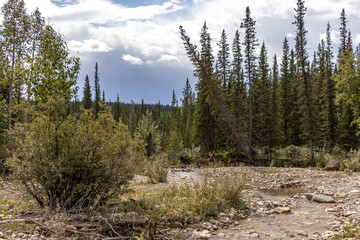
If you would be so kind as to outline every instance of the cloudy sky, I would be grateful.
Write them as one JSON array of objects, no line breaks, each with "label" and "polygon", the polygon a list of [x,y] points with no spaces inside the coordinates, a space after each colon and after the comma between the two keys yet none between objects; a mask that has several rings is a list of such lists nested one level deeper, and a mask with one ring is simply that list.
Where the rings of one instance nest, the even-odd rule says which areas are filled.
[{"label": "cloudy sky", "polygon": [[[29,13],[38,7],[46,19],[59,31],[63,34],[73,55],[78,55],[81,59],[81,70],[78,82],[79,88],[79,96],[82,97],[82,91],[85,75],[88,74],[93,85],[94,63],[98,61],[101,89],[105,91],[107,99],[115,99],[118,92],[122,101],[129,102],[133,100],[140,103],[142,97],[148,103],[154,103],[159,100],[165,104],[170,103],[173,88],[179,98],[187,77],[193,86],[197,81],[192,74],[192,67],[186,56],[178,31],[179,25],[183,26],[194,43],[198,43],[200,30],[204,22],[207,21],[213,42],[214,53],[217,51],[216,44],[219,40],[222,29],[226,30],[230,43],[244,16],[246,6],[250,7],[253,17],[256,21],[257,38],[261,44],[265,40],[269,53],[269,60],[275,54],[281,57],[283,38],[288,36],[293,47],[295,28],[292,24],[296,0],[143,0],[24,0]],[[332,27],[332,34],[335,52],[337,52],[339,21],[341,10],[345,8],[355,45],[360,43],[360,0],[308,0],[304,2],[308,8],[305,23],[308,30],[309,53],[313,52],[326,31],[326,25],[329,20]],[[0,0],[1,5],[6,1]]]}]

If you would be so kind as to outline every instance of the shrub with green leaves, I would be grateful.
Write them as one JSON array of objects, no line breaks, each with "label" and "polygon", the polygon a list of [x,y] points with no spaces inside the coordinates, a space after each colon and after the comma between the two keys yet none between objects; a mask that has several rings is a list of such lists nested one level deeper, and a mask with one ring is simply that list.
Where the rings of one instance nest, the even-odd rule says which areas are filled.
[{"label": "shrub with green leaves", "polygon": [[220,213],[231,208],[243,209],[245,205],[242,199],[242,192],[248,179],[244,176],[237,178],[229,178],[207,179],[202,183],[191,185],[186,184],[182,185],[173,185],[165,189],[161,190],[159,194],[152,196],[150,200],[150,205],[154,208],[150,211],[154,219],[160,218],[167,219],[170,223],[179,222],[186,224],[198,222],[203,220],[208,217],[215,217]]},{"label": "shrub with green leaves", "polygon": [[148,109],[145,114],[141,120],[139,122],[135,132],[135,136],[136,136],[144,142],[146,151],[146,155],[149,157],[153,155],[158,153],[160,149],[160,133],[158,129],[158,125],[156,123],[153,119],[153,115],[152,114]]},{"label": "shrub with green leaves", "polygon": [[13,156],[7,161],[13,171],[13,177],[24,185],[26,189],[37,201],[43,207],[66,209],[95,207],[103,203],[113,195],[122,191],[125,185],[132,177],[139,160],[143,157],[143,147],[136,141],[132,139],[125,125],[114,120],[109,111],[102,111],[96,118],[92,112],[84,110],[78,115],[72,115],[63,119],[40,113],[30,124],[17,124],[12,133],[14,143]]},{"label": "shrub with green leaves", "polygon": [[146,161],[145,168],[145,172],[146,174],[149,178],[150,182],[154,184],[159,183],[163,183],[167,181],[167,177],[169,170],[170,163],[169,156],[165,153],[160,153],[160,154],[152,156]]}]

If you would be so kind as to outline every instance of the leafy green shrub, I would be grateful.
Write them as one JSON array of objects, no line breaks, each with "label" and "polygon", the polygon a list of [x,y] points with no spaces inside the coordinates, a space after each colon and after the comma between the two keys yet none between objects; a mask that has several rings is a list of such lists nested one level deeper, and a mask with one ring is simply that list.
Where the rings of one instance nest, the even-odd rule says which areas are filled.
[{"label": "leafy green shrub", "polygon": [[89,111],[83,110],[79,116],[70,116],[61,120],[42,113],[29,124],[17,124],[12,133],[14,143],[13,156],[7,161],[13,171],[13,177],[24,185],[26,189],[37,201],[42,207],[59,208],[66,209],[84,207],[95,207],[103,203],[114,194],[122,191],[125,184],[132,178],[135,167],[143,155],[143,147],[131,138],[125,125],[114,120],[109,111],[102,111],[97,118]]},{"label": "leafy green shrub", "polygon": [[146,155],[149,157],[153,155],[158,153],[160,149],[160,144],[161,138],[160,133],[158,129],[158,126],[153,119],[152,113],[151,113],[148,109],[143,117],[139,122],[135,132],[135,136],[136,136],[144,142],[146,151]]},{"label": "leafy green shrub", "polygon": [[341,160],[340,161],[340,169],[347,172],[356,172],[360,171],[360,151],[356,150],[353,150],[351,151],[345,155],[343,155]]},{"label": "leafy green shrub", "polygon": [[200,147],[194,147],[192,148],[187,148],[181,149],[183,150],[179,152],[178,155],[181,162],[181,163],[185,164],[189,164],[195,162],[196,160],[201,158],[201,152]]},{"label": "leafy green shrub", "polygon": [[273,167],[310,167],[308,166],[315,167],[323,167],[325,166],[330,155],[322,149],[317,149],[314,153],[314,161],[310,161],[310,154],[308,146],[298,146],[290,145],[278,151],[277,155],[272,161],[270,165]]},{"label": "leafy green shrub", "polygon": [[150,213],[155,218],[162,218],[167,219],[170,223],[179,222],[186,224],[197,222],[211,216],[216,217],[221,212],[233,207],[238,208],[244,207],[244,203],[241,199],[241,193],[244,188],[246,182],[246,178],[229,179],[220,179],[212,180],[206,179],[203,183],[192,186],[186,184],[178,186],[177,185],[173,185],[163,190],[157,195],[153,196],[150,200],[151,206]]},{"label": "leafy green shrub", "polygon": [[162,183],[167,181],[168,169],[170,165],[170,160],[168,159],[168,155],[165,153],[161,153],[148,159],[145,166],[145,172],[147,176],[148,176],[151,183]]}]

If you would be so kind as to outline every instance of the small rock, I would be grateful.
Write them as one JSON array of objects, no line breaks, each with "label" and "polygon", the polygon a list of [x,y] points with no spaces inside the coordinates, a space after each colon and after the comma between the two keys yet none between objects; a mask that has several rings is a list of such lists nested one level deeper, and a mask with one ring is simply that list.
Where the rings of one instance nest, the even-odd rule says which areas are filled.
[{"label": "small rock", "polygon": [[340,163],[339,160],[335,159],[331,159],[326,165],[323,170],[328,171],[338,171],[340,167]]},{"label": "small rock", "polygon": [[222,223],[226,224],[230,222],[232,220],[228,217],[220,217],[219,221]]},{"label": "small rock", "polygon": [[352,190],[348,193],[352,194],[356,194],[360,192],[359,190]]},{"label": "small rock", "polygon": [[345,212],[344,215],[345,217],[349,217],[350,215],[357,214],[357,212]]},{"label": "small rock", "polygon": [[336,210],[332,208],[329,208],[324,211],[328,212],[336,212]]},{"label": "small rock", "polygon": [[308,235],[306,232],[302,231],[296,231],[296,234],[300,236],[304,236],[307,237]]},{"label": "small rock", "polygon": [[312,201],[322,203],[335,203],[335,201],[332,197],[323,195],[310,193],[306,193],[305,196],[309,201]]},{"label": "small rock", "polygon": [[291,211],[292,210],[288,207],[279,207],[278,210],[280,213],[290,213]]},{"label": "small rock", "polygon": [[217,236],[221,237],[225,237],[227,235],[224,233],[218,233]]},{"label": "small rock", "polygon": [[67,225],[66,224],[65,229],[74,230],[76,231],[77,229],[75,226],[71,225]]},{"label": "small rock", "polygon": [[240,225],[242,223],[239,221],[235,221],[234,224],[236,226]]}]

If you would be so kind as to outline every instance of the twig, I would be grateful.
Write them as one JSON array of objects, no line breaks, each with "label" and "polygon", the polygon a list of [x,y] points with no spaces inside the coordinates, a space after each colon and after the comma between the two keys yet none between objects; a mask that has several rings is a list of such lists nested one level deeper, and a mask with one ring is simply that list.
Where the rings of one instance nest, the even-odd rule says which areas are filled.
[{"label": "twig", "polygon": [[55,234],[55,232],[50,229],[42,224],[42,223],[37,222],[36,220],[30,219],[30,221],[34,223],[39,226],[39,227],[52,234]]},{"label": "twig", "polygon": [[119,239],[123,239],[121,235],[117,232],[115,231],[113,227],[107,220],[108,219],[102,218],[105,222],[117,236],[121,238]]}]

